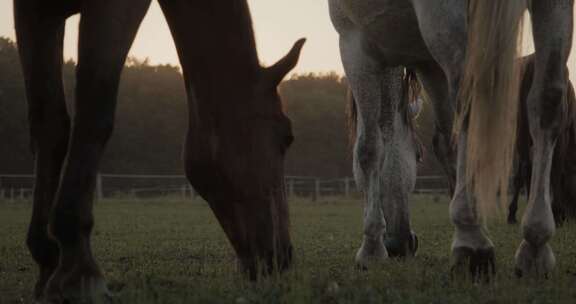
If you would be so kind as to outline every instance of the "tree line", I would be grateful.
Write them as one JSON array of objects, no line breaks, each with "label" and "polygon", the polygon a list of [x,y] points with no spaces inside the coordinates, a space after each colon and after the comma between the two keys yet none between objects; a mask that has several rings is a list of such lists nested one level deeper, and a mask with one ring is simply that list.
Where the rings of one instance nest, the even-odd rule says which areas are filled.
[{"label": "tree line", "polygon": [[[119,91],[115,130],[107,148],[101,167],[101,172],[136,174],[179,174],[183,173],[182,148],[188,119],[185,93],[180,68],[172,65],[151,65],[148,61],[129,58],[122,75]],[[338,177],[351,176],[351,146],[349,142],[346,118],[347,108],[347,86],[344,78],[334,73],[295,75],[282,83],[279,90],[283,99],[285,111],[292,121],[295,140],[287,155],[285,172],[289,175],[327,177]],[[32,155],[29,148],[29,141],[24,84],[16,47],[13,41],[0,37],[0,174],[32,173],[33,169]],[[440,174],[430,146],[434,119],[427,105],[418,120],[418,131],[427,152],[419,174]],[[68,60],[64,65],[62,75],[69,108],[72,113],[73,107],[75,63]]]}]

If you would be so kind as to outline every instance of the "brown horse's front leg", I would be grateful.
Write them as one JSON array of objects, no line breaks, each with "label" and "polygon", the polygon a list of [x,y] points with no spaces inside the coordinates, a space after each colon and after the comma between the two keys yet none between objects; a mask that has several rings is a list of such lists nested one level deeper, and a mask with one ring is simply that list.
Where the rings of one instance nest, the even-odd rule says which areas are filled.
[{"label": "brown horse's front leg", "polygon": [[52,302],[95,302],[106,301],[108,294],[105,281],[92,253],[90,237],[94,223],[92,211],[95,182],[100,160],[113,127],[118,85],[121,71],[127,54],[141,21],[151,0],[115,1],[111,0],[83,2],[80,25],[75,114],[65,167],[49,223],[50,232],[58,244],[60,251],[60,260],[57,268],[47,284],[45,292],[46,298]]},{"label": "brown horse's front leg", "polygon": [[58,185],[63,161],[65,157],[69,135],[70,121],[67,113],[61,75],[62,65],[62,48],[64,32],[64,16],[51,16],[38,7],[44,6],[38,1],[15,1],[14,5],[17,40],[24,77],[26,85],[31,141],[31,147],[34,153],[36,178],[35,182],[32,217],[30,222],[27,239],[27,244],[31,254],[39,268],[39,274],[35,287],[34,295],[36,300],[41,300],[46,283],[57,267],[59,258],[59,250],[55,241],[49,238],[47,231],[50,211]]}]

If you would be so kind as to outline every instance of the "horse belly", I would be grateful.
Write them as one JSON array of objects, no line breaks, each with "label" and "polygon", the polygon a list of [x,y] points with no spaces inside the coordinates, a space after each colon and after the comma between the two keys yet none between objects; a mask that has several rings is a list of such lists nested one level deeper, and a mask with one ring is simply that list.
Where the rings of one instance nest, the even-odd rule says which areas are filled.
[{"label": "horse belly", "polygon": [[369,0],[365,1],[349,0],[339,0],[341,5],[342,11],[355,27],[355,29],[361,32],[369,50],[386,64],[393,65],[408,65],[432,59],[430,55],[420,32],[416,15],[409,0]]}]

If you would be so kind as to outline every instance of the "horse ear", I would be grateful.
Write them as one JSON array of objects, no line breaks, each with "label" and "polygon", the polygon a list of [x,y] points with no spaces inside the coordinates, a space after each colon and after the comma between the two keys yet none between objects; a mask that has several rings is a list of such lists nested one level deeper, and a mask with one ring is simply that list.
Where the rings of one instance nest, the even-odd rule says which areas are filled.
[{"label": "horse ear", "polygon": [[303,38],[295,43],[289,53],[272,66],[265,69],[266,80],[271,86],[276,87],[282,80],[296,65],[299,59],[302,48],[307,39]]}]

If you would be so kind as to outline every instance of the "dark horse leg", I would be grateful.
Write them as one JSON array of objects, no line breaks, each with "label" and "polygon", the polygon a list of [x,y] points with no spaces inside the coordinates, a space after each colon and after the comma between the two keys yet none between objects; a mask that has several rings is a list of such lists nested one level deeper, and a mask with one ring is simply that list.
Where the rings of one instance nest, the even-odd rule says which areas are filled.
[{"label": "dark horse leg", "polygon": [[[412,0],[417,15],[422,35],[430,52],[436,61],[444,75],[440,75],[440,69],[433,66],[422,66],[419,70],[423,83],[427,90],[432,89],[437,103],[444,103],[444,109],[456,106],[459,98],[459,90],[466,53],[464,47],[467,43],[466,20],[465,15],[449,12],[466,12],[468,2],[455,0],[445,1],[438,1]],[[466,165],[468,132],[464,130],[457,135],[456,168],[456,182],[452,200],[450,206],[450,218],[455,227],[455,232],[452,245],[452,269],[454,274],[469,272],[475,280],[488,277],[495,273],[495,257],[494,246],[484,229],[476,207],[476,201],[466,176],[467,172]],[[448,115],[449,111],[436,111],[440,113],[444,112]],[[440,90],[442,82],[445,89]],[[444,123],[450,122],[445,119]]]},{"label": "dark horse leg", "polygon": [[534,70],[532,56],[523,59],[523,75],[521,75],[521,82],[519,96],[517,132],[517,136],[515,150],[515,155],[518,164],[515,169],[514,173],[513,188],[513,198],[509,206],[508,221],[509,224],[517,224],[517,219],[516,215],[518,207],[518,200],[522,189],[526,188],[527,197],[530,192],[531,166],[531,157],[532,142],[530,133],[528,120],[527,101],[529,92],[532,85]]},{"label": "dark horse leg", "polygon": [[554,150],[561,126],[562,103],[567,93],[567,80],[566,65],[571,48],[573,25],[573,0],[551,0],[547,1],[532,1],[531,12],[536,53],[535,58],[535,71],[527,105],[530,130],[533,142],[532,172],[529,202],[522,222],[523,240],[516,253],[516,263],[517,275],[528,274],[539,276],[544,276],[552,270],[555,264],[555,258],[549,242],[555,231],[555,225],[551,206],[550,179]]},{"label": "dark horse leg", "polygon": [[[99,299],[107,293],[102,273],[96,263],[91,251],[90,236],[94,221],[92,213],[92,200],[98,165],[106,143],[112,131],[117,91],[120,74],[128,51],[141,21],[151,0],[116,1],[106,0],[104,1],[84,1],[80,9],[82,16],[80,25],[75,112],[74,120],[64,172],[50,216],[49,229],[51,234],[57,242],[60,252],[59,264],[46,285],[45,296],[48,301],[56,302],[73,301],[84,299]],[[43,107],[48,108],[56,107],[44,102]],[[53,65],[49,71],[59,70]],[[52,174],[52,178],[57,180],[57,174]],[[59,108],[64,108],[61,101]],[[66,135],[61,135],[63,142]],[[61,122],[67,120],[60,117]],[[61,159],[61,153],[57,159]]]},{"label": "dark horse leg", "polygon": [[450,91],[447,78],[441,67],[435,62],[430,62],[422,63],[416,66],[418,77],[422,84],[427,94],[434,109],[435,117],[435,133],[433,137],[433,150],[436,158],[442,166],[446,175],[448,182],[449,196],[454,194],[456,178],[456,154],[455,147],[452,143],[452,137],[455,109],[455,104],[450,95]]},{"label": "dark horse leg", "polygon": [[41,297],[46,283],[58,265],[59,253],[57,245],[48,235],[47,230],[50,211],[60,177],[62,164],[66,153],[69,134],[70,121],[66,108],[61,72],[65,14],[64,8],[55,15],[46,14],[47,10],[35,1],[15,1],[14,5],[17,40],[26,86],[31,140],[31,147],[34,153],[36,182],[34,190],[33,209],[27,240],[27,244],[32,256],[39,267],[39,274],[34,293],[37,299]]},{"label": "dark horse leg", "polygon": [[526,173],[523,167],[523,163],[519,163],[518,167],[515,172],[513,188],[513,197],[510,203],[508,210],[508,216],[507,220],[508,224],[516,224],[517,220],[516,216],[518,207],[518,202],[519,196],[522,190],[524,185],[525,175]]}]

